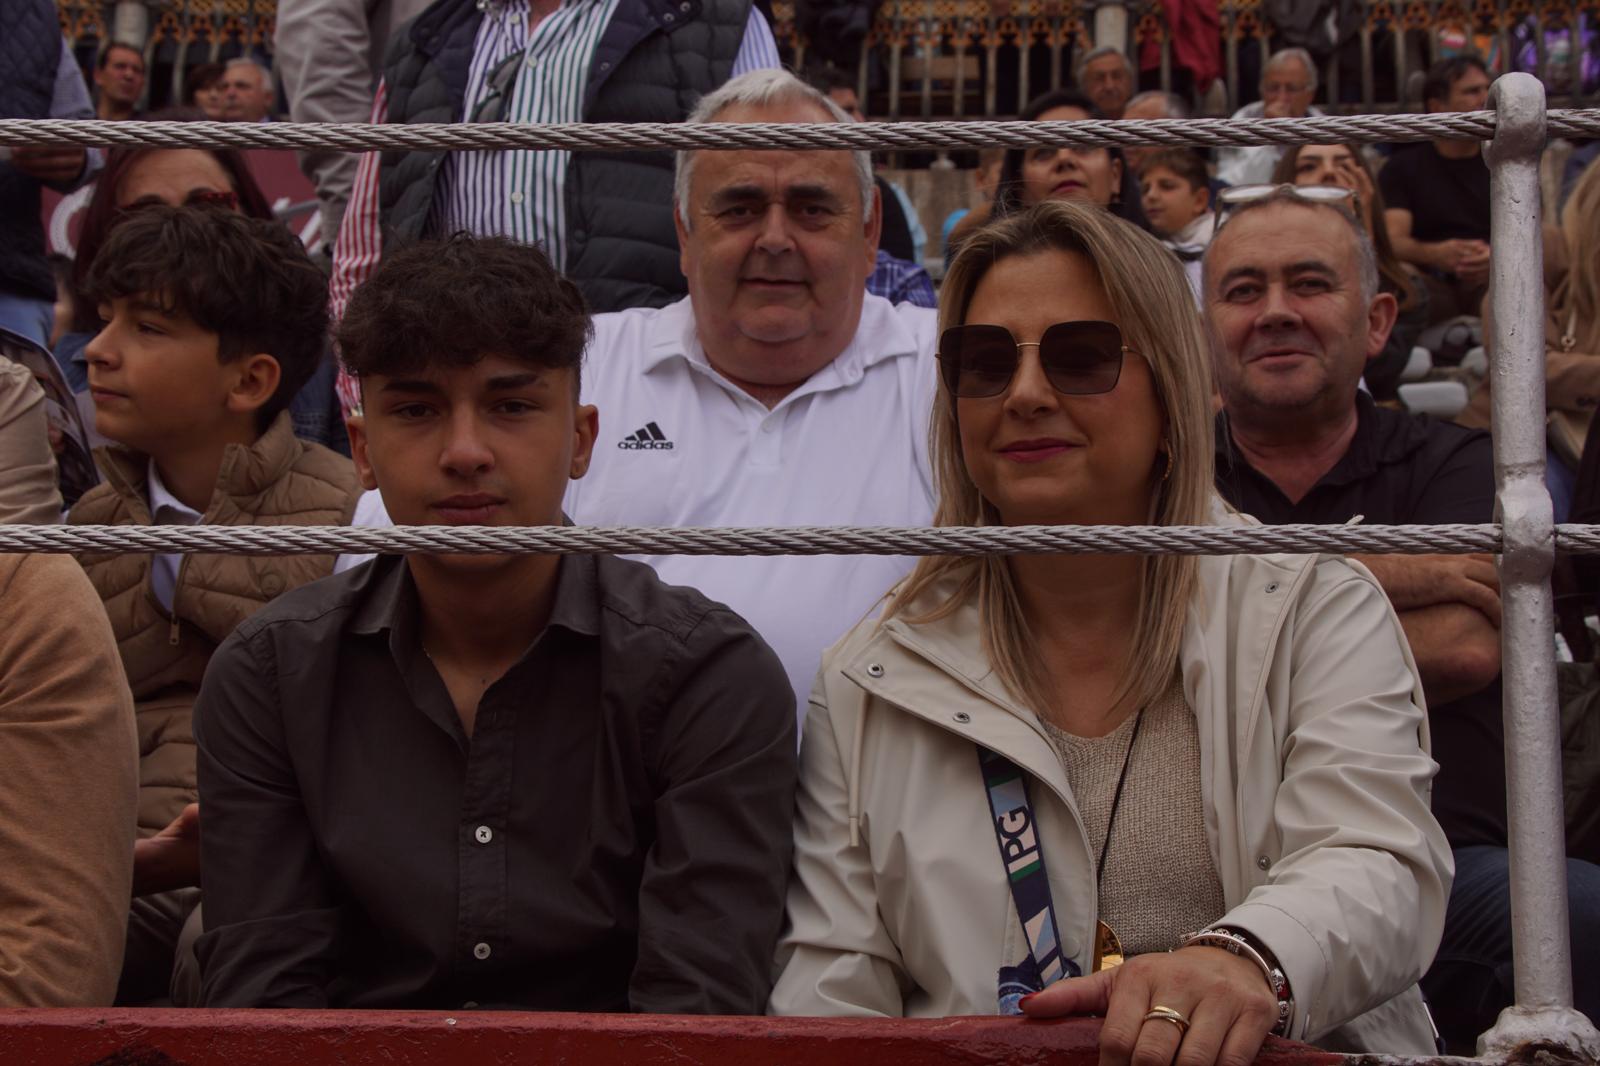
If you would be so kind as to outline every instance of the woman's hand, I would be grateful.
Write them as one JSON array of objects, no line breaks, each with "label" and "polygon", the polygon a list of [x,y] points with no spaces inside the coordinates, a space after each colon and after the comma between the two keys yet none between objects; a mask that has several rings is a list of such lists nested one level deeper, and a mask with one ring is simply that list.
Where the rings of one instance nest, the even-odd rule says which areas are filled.
[{"label": "woman's hand", "polygon": [[1367,173],[1354,159],[1342,157],[1335,166],[1341,178],[1339,183],[1353,190],[1357,196],[1369,234],[1373,232],[1375,226],[1384,225],[1384,220],[1375,216],[1374,185]]},{"label": "woman's hand", "polygon": [[[1099,1066],[1249,1066],[1278,1018],[1277,1002],[1258,965],[1218,948],[1195,946],[1171,952],[1140,955],[1122,965],[1087,976],[1063,980],[1021,1001],[1025,1015],[1036,1018],[1091,1014],[1104,1015]],[[1173,1009],[1191,1021],[1187,1032],[1171,1021],[1144,1018],[1157,1006]]]}]

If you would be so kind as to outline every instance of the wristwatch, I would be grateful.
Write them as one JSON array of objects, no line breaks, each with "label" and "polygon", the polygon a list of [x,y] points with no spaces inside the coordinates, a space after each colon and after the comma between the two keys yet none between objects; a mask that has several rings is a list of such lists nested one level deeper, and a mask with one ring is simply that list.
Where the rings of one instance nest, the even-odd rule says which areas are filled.
[{"label": "wristwatch", "polygon": [[1294,1012],[1294,998],[1286,975],[1270,951],[1245,932],[1224,926],[1215,926],[1182,936],[1177,947],[1203,946],[1216,947],[1255,963],[1261,970],[1277,1002],[1278,1022],[1271,1031],[1272,1035],[1289,1036],[1289,1024]]}]

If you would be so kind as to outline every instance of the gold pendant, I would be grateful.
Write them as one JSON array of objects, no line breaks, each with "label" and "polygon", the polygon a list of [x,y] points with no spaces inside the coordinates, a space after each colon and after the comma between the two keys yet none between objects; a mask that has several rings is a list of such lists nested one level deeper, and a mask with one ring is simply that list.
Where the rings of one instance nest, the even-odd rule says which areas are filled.
[{"label": "gold pendant", "polygon": [[1105,921],[1097,921],[1096,938],[1091,973],[1120,966],[1125,960],[1120,940],[1114,930]]}]

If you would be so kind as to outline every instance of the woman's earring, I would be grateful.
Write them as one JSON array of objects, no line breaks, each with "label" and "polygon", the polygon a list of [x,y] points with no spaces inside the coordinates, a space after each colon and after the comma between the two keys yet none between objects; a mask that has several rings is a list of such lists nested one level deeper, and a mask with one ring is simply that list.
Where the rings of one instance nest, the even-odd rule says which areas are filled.
[{"label": "woman's earring", "polygon": [[1172,449],[1169,442],[1163,452],[1166,459],[1166,466],[1161,480],[1164,482],[1168,481],[1174,469],[1174,461]]}]

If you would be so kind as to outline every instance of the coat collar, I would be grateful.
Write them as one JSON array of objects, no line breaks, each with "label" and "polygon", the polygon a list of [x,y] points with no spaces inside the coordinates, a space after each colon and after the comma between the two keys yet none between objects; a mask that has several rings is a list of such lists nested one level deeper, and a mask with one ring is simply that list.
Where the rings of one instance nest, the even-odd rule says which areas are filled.
[{"label": "coat collar", "polygon": [[[225,449],[216,485],[203,519],[212,523],[230,508],[238,510],[241,501],[255,498],[283,478],[304,453],[304,446],[294,435],[289,413],[280,413],[266,432],[253,445],[228,444]],[[132,504],[135,517],[149,522],[148,489],[149,457],[131,449],[113,446],[95,450],[96,459],[107,480],[120,496]]]},{"label": "coat collar", "polygon": [[[1059,756],[1038,718],[1005,688],[984,650],[983,627],[978,607],[969,601],[936,620],[913,624],[900,615],[882,622],[873,637],[839,665],[844,676],[869,695],[930,724],[1000,753],[1056,791],[1071,810],[1077,810]],[[1189,605],[1179,655],[1185,698],[1196,713],[1227,713],[1235,720],[1229,730],[1236,750],[1224,758],[1241,759],[1254,734],[1262,707],[1272,652],[1300,587],[1310,577],[1319,556],[1262,555],[1246,557],[1200,556],[1196,593]],[[1250,518],[1227,512],[1219,500],[1212,517],[1217,525],[1257,524]],[[929,590],[928,602],[939,603],[952,589],[943,583]],[[1247,615],[1254,632],[1229,635]],[[1203,721],[1201,737],[1212,735]]]}]

